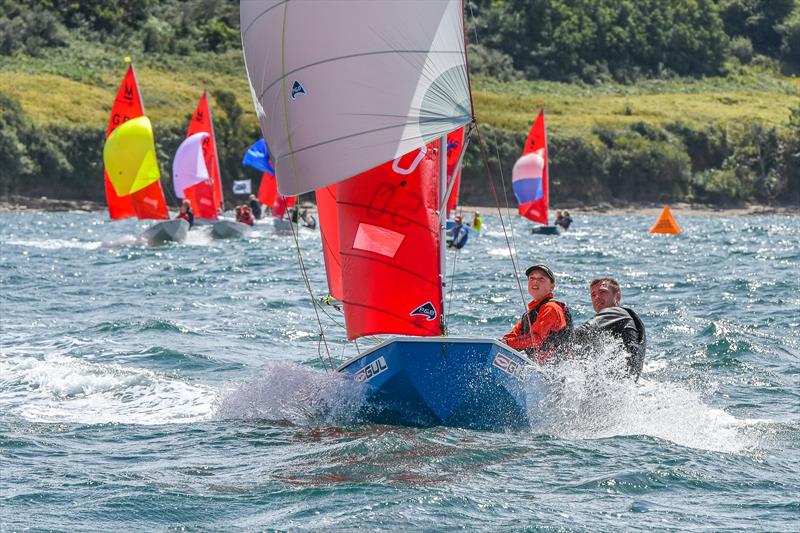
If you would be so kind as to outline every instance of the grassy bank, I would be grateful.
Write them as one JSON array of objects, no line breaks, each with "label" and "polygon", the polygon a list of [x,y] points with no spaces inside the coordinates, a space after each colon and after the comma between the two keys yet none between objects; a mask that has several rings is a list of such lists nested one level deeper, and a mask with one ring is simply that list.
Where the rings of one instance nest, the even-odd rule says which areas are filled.
[{"label": "grassy bank", "polygon": [[[755,121],[777,128],[787,128],[790,110],[800,95],[800,78],[786,78],[766,68],[752,68],[726,78],[656,80],[633,85],[606,84],[594,86],[548,82],[521,81],[504,83],[481,77],[473,78],[475,108],[479,123],[514,132],[526,132],[540,107],[544,107],[549,117],[548,126],[553,135],[589,136],[594,126],[619,128],[641,121],[659,125],[680,121],[697,128],[712,124],[724,125]],[[105,127],[108,113],[125,69],[124,54],[107,52],[85,45],[81,57],[75,57],[77,50],[59,50],[44,58],[1,58],[0,63],[0,90],[18,99],[30,118],[41,125],[62,124]],[[256,125],[241,51],[231,51],[209,63],[199,58],[180,58],[169,56],[135,57],[138,77],[148,115],[156,122],[167,124],[183,124],[204,87],[212,93],[220,88],[234,92],[241,106],[248,111],[246,119]]]},{"label": "grassy bank", "polygon": [[[790,117],[800,94],[800,79],[782,76],[769,66],[753,66],[722,78],[647,80],[634,85],[607,84],[593,85],[522,81],[501,83],[486,77],[472,77],[475,108],[479,123],[488,129],[491,172],[508,177],[532,121],[541,106],[547,112],[553,197],[556,202],[661,201],[699,201],[730,204],[746,202],[800,202],[800,162],[771,149],[794,141]],[[75,40],[69,47],[52,49],[44,57],[0,56],[0,92],[18,102],[31,131],[30,138],[53,136],[48,146],[62,146],[65,162],[57,169],[46,172],[51,176],[50,196],[101,198],[102,141],[112,103],[125,69],[124,52]],[[224,123],[218,138],[225,182],[255,176],[238,165],[243,151],[259,134],[240,49],[219,54],[178,56],[158,54],[134,57],[146,111],[156,127],[162,175],[169,176],[170,161],[203,88],[210,90],[215,121]],[[462,199],[472,203],[486,203],[486,171],[474,144],[465,161]],[[41,194],[41,187],[23,175],[7,180],[5,192]],[[771,180],[778,184],[771,193],[766,187]],[[83,161],[72,161],[72,154],[79,154]]]}]

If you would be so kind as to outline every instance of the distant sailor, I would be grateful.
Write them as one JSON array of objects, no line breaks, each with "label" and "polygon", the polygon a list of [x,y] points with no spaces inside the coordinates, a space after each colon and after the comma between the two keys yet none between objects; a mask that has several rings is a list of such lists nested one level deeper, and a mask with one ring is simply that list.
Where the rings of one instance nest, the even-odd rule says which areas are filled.
[{"label": "distant sailor", "polygon": [[300,217],[304,226],[310,229],[315,229],[317,224],[316,219],[312,215],[308,213],[308,209],[303,209],[300,213]]},{"label": "distant sailor", "polygon": [[255,195],[251,194],[249,197],[249,205],[255,219],[260,220],[262,216],[262,208],[260,203]]},{"label": "distant sailor", "polygon": [[467,228],[463,224],[461,215],[457,215],[454,220],[454,224],[451,230],[452,238],[448,243],[448,247],[454,247],[460,250],[467,242],[469,233]]},{"label": "distant sailor", "polygon": [[185,220],[189,223],[190,228],[194,225],[194,214],[191,208],[191,203],[189,199],[184,199],[181,206],[180,210],[176,218],[181,218]]},{"label": "distant sailor", "polygon": [[586,323],[575,329],[575,342],[594,342],[598,337],[599,332],[604,331],[621,340],[625,349],[628,353],[626,364],[628,373],[638,379],[642,370],[646,347],[646,337],[644,325],[639,317],[632,309],[620,306],[622,293],[618,282],[612,278],[599,278],[592,281],[590,285],[590,292],[593,307],[596,313],[594,317]]},{"label": "distant sailor", "polygon": [[570,215],[569,211],[565,210],[562,216],[561,212],[557,212],[557,218],[555,223],[557,226],[561,226],[564,230],[568,230],[570,226],[573,221]]},{"label": "distant sailor", "polygon": [[472,223],[472,227],[476,232],[480,232],[482,228],[483,222],[480,214],[477,210],[474,214],[474,217]]},{"label": "distant sailor", "polygon": [[527,268],[526,273],[528,281],[528,292],[534,300],[528,304],[528,310],[510,332],[501,339],[509,346],[524,351],[535,358],[538,363],[554,362],[559,351],[566,349],[572,335],[573,323],[569,310],[565,304],[554,299],[555,278],[551,269],[542,263]]},{"label": "distant sailor", "polygon": [[253,226],[255,221],[253,214],[249,206],[245,205],[242,205],[237,208],[237,221],[241,223]]}]

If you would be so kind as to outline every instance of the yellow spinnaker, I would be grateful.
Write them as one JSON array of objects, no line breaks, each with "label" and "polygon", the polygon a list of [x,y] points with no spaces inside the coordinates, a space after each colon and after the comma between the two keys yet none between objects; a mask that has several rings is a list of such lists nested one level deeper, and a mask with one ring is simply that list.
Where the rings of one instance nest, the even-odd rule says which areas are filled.
[{"label": "yellow spinnaker", "polygon": [[108,176],[118,196],[130,195],[161,179],[156,157],[152,125],[147,117],[142,116],[127,121],[120,125],[110,134],[105,143],[103,155],[105,165]]}]

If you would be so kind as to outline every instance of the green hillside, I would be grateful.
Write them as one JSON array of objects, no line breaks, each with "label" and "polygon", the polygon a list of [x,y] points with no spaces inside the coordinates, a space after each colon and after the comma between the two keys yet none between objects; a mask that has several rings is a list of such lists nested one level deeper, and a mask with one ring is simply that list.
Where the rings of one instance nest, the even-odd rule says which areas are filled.
[{"label": "green hillside", "polygon": [[[484,32],[479,44],[470,46],[475,110],[495,178],[509,175],[531,123],[541,106],[547,114],[554,202],[645,201],[695,200],[725,204],[756,202],[800,203],[800,81],[782,52],[753,53],[746,63],[733,54],[735,38],[719,30],[729,56],[701,76],[663,70],[657,75],[631,74],[648,70],[629,57],[622,67],[587,67],[585,60],[573,62],[582,70],[545,79],[531,77],[532,67],[519,64],[520,51],[503,52],[503,33],[496,20],[518,2],[470,2],[470,29]],[[155,124],[162,175],[169,176],[170,157],[185,133],[186,123],[205,87],[211,93],[224,181],[258,176],[239,164],[244,149],[259,136],[239,46],[237,2],[116,1],[76,6],[66,1],[20,2],[0,2],[0,27],[12,28],[0,33],[0,194],[40,194],[76,198],[102,199],[102,146],[109,110],[123,75],[126,55],[134,60],[147,114]],[[485,203],[486,171],[474,142],[465,162],[462,198],[469,203]],[[124,27],[128,28],[110,38],[102,32],[103,25]],[[563,2],[534,2],[554,11],[566,8]],[[786,19],[800,18],[800,8],[791,1]],[[196,20],[203,11],[218,14],[203,25]],[[631,3],[606,1],[598,3],[622,9]],[[31,7],[37,18],[26,21],[25,6]],[[575,12],[598,4],[577,2]],[[540,54],[544,65],[553,62]]]}]

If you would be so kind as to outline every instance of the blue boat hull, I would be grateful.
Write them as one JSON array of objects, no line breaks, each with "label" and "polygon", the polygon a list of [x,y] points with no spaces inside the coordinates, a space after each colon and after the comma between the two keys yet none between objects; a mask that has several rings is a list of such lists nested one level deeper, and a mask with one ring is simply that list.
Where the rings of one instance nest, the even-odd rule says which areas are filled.
[{"label": "blue boat hull", "polygon": [[530,427],[530,417],[545,390],[544,380],[525,356],[496,341],[489,339],[437,338],[410,337],[391,339],[343,365],[337,370],[351,375],[365,386],[366,399],[358,418],[365,422],[426,427],[439,425],[491,430],[520,429]]},{"label": "blue boat hull", "polygon": [[531,233],[539,235],[560,235],[561,231],[558,226],[538,226],[531,228]]}]

